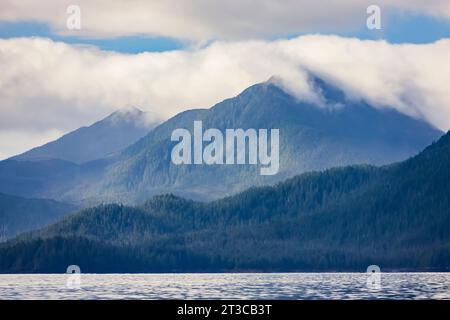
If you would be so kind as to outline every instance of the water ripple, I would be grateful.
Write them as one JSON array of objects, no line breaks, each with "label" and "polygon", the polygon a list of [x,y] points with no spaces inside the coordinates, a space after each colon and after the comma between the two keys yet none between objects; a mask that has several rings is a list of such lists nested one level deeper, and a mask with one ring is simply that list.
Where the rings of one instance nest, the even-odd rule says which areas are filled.
[{"label": "water ripple", "polygon": [[77,289],[68,288],[66,284],[68,275],[61,274],[0,275],[0,299],[187,299],[450,299],[450,273],[382,273],[381,278],[381,287],[377,290],[369,289],[366,284],[367,275],[363,273],[299,273],[231,274],[81,274],[81,287]]}]

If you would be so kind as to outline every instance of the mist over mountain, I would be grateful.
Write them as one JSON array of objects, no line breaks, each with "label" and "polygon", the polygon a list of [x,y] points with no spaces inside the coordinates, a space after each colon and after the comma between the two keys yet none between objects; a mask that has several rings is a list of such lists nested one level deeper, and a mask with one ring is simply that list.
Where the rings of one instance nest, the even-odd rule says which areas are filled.
[{"label": "mist over mountain", "polygon": [[351,166],[303,174],[271,187],[253,188],[234,196],[207,203],[196,202],[171,195],[157,196],[137,207],[117,205],[103,205],[84,210],[42,230],[23,235],[0,246],[0,272],[61,272],[70,264],[77,264],[86,272],[148,272],[261,271],[364,271],[368,265],[377,264],[384,270],[447,270],[450,265],[450,168],[450,132],[418,155],[401,163],[379,167],[367,166]]},{"label": "mist over mountain", "polygon": [[148,133],[151,129],[157,125],[157,119],[152,120],[142,111],[136,108],[127,109],[116,111],[105,118],[87,127],[83,127],[64,135],[60,138],[56,140],[39,147],[34,148],[10,159],[16,160],[31,161],[58,159],[79,164],[82,163],[107,157],[119,151],[133,143]]},{"label": "mist over mountain", "polygon": [[[416,154],[443,133],[420,119],[415,119],[388,108],[382,109],[373,107],[362,101],[349,100],[341,90],[311,75],[311,82],[323,98],[323,105],[316,105],[302,101],[287,93],[272,81],[254,85],[237,96],[219,103],[209,109],[196,109],[183,112],[156,127],[135,143],[112,156],[81,164],[41,161],[28,163],[11,160],[0,162],[0,192],[28,197],[50,198],[84,204],[94,204],[102,202],[120,202],[134,204],[143,201],[152,195],[170,193],[197,200],[208,200],[234,194],[249,187],[275,183],[304,172],[354,164],[365,164],[382,165],[403,160]],[[280,171],[274,176],[260,176],[260,165],[174,165],[171,161],[171,151],[176,143],[171,141],[171,134],[175,129],[186,128],[192,133],[195,120],[202,121],[204,129],[217,128],[223,132],[227,129],[280,129]],[[47,177],[42,171],[49,172]]]}]

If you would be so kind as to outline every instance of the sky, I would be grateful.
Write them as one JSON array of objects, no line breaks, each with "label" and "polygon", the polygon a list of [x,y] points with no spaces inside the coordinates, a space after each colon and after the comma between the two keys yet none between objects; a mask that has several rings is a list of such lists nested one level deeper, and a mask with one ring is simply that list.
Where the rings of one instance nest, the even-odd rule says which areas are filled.
[{"label": "sky", "polygon": [[[379,1],[353,0],[242,0],[216,1],[202,0],[180,1],[173,0],[159,1],[80,0],[76,1],[26,0],[0,0],[0,159],[4,159],[50,141],[81,126],[88,125],[121,108],[138,107],[162,121],[186,109],[211,106],[222,100],[236,95],[250,85],[277,77],[284,89],[299,98],[321,104],[321,96],[310,87],[307,74],[313,73],[342,88],[351,99],[364,99],[379,108],[394,108],[406,114],[423,119],[442,130],[450,130],[450,0],[383,0]],[[381,30],[367,28],[367,19],[372,15],[366,11],[371,4],[380,7]],[[79,18],[80,28],[69,29],[67,25]]]}]

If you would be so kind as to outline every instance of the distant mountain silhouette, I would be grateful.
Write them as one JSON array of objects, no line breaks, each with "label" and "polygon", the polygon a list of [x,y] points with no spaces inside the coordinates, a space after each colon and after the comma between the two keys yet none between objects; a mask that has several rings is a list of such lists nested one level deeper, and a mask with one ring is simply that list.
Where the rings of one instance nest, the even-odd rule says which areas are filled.
[{"label": "distant mountain silhouette", "polygon": [[[444,133],[422,121],[411,118],[392,109],[377,109],[363,102],[355,102],[347,100],[343,92],[317,78],[312,78],[316,89],[321,92],[328,106],[324,108],[300,101],[284,91],[271,81],[250,87],[236,97],[224,101],[207,110],[191,110],[184,112],[165,122],[153,130],[146,136],[123,152],[116,162],[107,168],[105,175],[92,189],[109,201],[143,200],[152,194],[171,193],[195,199],[213,199],[233,194],[251,186],[271,184],[304,172],[354,164],[369,164],[380,165],[403,160],[417,153]],[[204,129],[217,128],[223,131],[228,128],[280,128],[280,172],[273,176],[259,176],[259,167],[247,165],[218,166],[197,165],[177,166],[171,163],[170,154],[175,142],[170,141],[172,130],[179,128],[186,128],[193,132],[193,120],[202,120]]]},{"label": "distant mountain silhouette", "polygon": [[67,161],[79,164],[90,161],[104,158],[113,154],[132,144],[145,135],[157,124],[156,119],[152,122],[147,119],[145,113],[136,108],[128,109],[117,111],[105,118],[87,127],[83,127],[67,134],[56,140],[39,147],[34,148],[24,153],[14,157],[12,159],[17,160],[32,161],[58,159]]},{"label": "distant mountain silhouette", "polygon": [[41,199],[28,199],[4,194],[0,194],[0,242],[23,232],[38,229],[55,222],[64,216],[74,212],[79,209],[75,206],[51,200]]},{"label": "distant mountain silhouette", "polygon": [[368,265],[377,264],[384,270],[449,270],[450,263],[450,132],[416,156],[401,163],[379,167],[367,166],[350,166],[303,174],[271,187],[253,188],[234,196],[207,203],[196,202],[171,195],[154,197],[143,205],[135,208],[118,205],[103,205],[82,211],[42,230],[21,236],[0,246],[0,272],[62,272],[70,264],[77,264],[86,272],[245,271],[335,271],[364,270]]},{"label": "distant mountain silhouette", "polygon": [[[403,160],[415,154],[443,134],[423,121],[409,117],[392,109],[375,108],[362,101],[356,102],[348,99],[341,90],[311,75],[311,81],[318,92],[322,94],[326,106],[319,106],[304,102],[288,94],[272,81],[255,85],[245,90],[236,97],[221,102],[211,108],[185,111],[159,125],[138,141],[115,155],[80,165],[44,162],[18,163],[14,160],[0,162],[0,192],[30,197],[41,197],[86,204],[105,202],[139,203],[152,195],[170,193],[193,199],[208,200],[234,194],[249,187],[275,183],[303,172],[353,164],[368,164],[381,165]],[[172,131],[178,128],[185,128],[192,131],[194,120],[202,120],[204,129],[217,128],[221,130],[243,128],[269,129],[276,128],[280,130],[280,172],[273,176],[260,176],[259,166],[245,165],[174,165],[171,161],[171,150],[176,143],[170,140]],[[42,176],[41,171],[50,172],[48,177]],[[14,169],[17,174],[10,174]]]}]

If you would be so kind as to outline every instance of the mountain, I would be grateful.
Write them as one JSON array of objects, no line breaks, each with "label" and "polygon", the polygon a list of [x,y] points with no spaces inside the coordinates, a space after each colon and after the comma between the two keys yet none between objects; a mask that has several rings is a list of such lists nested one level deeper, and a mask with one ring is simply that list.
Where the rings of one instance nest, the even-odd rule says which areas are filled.
[{"label": "mountain", "polygon": [[[341,90],[312,75],[311,83],[323,97],[324,105],[320,106],[302,101],[285,92],[276,82],[270,81],[252,86],[237,96],[219,103],[209,109],[188,110],[177,115],[156,127],[136,142],[113,156],[81,164],[69,164],[63,167],[61,162],[37,162],[26,164],[13,160],[0,162],[0,192],[30,197],[51,198],[62,201],[93,205],[106,202],[139,203],[153,195],[171,193],[196,200],[211,200],[237,193],[250,187],[272,184],[304,172],[354,164],[364,164],[381,165],[404,160],[418,152],[443,134],[422,120],[415,119],[388,108],[375,108],[362,101],[349,100]],[[227,129],[280,129],[279,168],[277,175],[260,176],[260,165],[174,165],[171,161],[171,152],[176,143],[170,140],[173,130],[184,128],[192,133],[195,120],[202,121],[204,130],[215,127],[223,132]],[[40,171],[52,171],[47,179]],[[14,169],[18,174],[10,174]]]},{"label": "mountain", "polygon": [[[126,202],[133,198],[137,202],[145,200],[149,195],[172,193],[185,197],[201,200],[214,199],[233,194],[252,186],[271,184],[304,172],[354,164],[366,164],[381,165],[404,160],[417,153],[443,134],[423,121],[411,118],[392,109],[377,109],[363,102],[356,102],[348,100],[343,92],[319,79],[312,78],[317,91],[322,93],[327,106],[322,107],[304,102],[288,94],[272,81],[252,86],[236,97],[221,102],[209,109],[186,111],[160,125],[139,141],[125,150],[117,161],[107,168],[104,178],[90,190],[107,201],[121,201]],[[187,128],[192,134],[194,120],[202,120],[204,129],[217,128],[223,132],[227,129],[244,128],[269,129],[276,128],[280,129],[280,172],[272,176],[263,176],[259,174],[260,166],[244,165],[174,165],[171,161],[171,151],[176,143],[170,140],[171,134],[176,128]]]},{"label": "mountain", "polygon": [[281,271],[364,271],[368,265],[377,264],[384,270],[448,270],[450,265],[450,142],[450,132],[417,155],[403,162],[380,167],[368,166],[350,166],[303,174],[273,186],[254,188],[230,197],[206,203],[183,199],[172,195],[158,196],[135,208],[121,205],[103,205],[84,210],[42,230],[21,236],[0,246],[0,272],[61,272],[70,264],[78,264],[84,272],[128,272]]},{"label": "mountain", "polygon": [[41,199],[28,199],[4,194],[0,194],[0,242],[12,237],[20,233],[41,228],[55,222],[67,214],[72,213],[79,209],[75,206],[51,200]]},{"label": "mountain", "polygon": [[146,113],[136,108],[132,108],[115,112],[103,119],[87,127],[82,127],[65,135],[58,139],[14,157],[13,160],[28,161],[33,161],[57,159],[79,164],[90,161],[104,158],[117,152],[133,143],[148,133],[156,124],[156,122],[149,122],[146,116]]},{"label": "mountain", "polygon": [[[108,163],[108,159],[97,160],[81,164],[77,164],[62,160],[55,159],[53,160],[29,161],[5,160],[0,162],[0,192],[27,198],[56,199],[63,202],[76,204],[78,206],[85,207],[90,201],[97,204],[97,198],[95,198],[95,194],[83,193],[83,189],[96,183],[98,179],[101,179],[104,169]],[[74,188],[75,185],[78,189],[78,195],[84,201],[64,201],[60,199],[61,194],[68,192]]]}]

